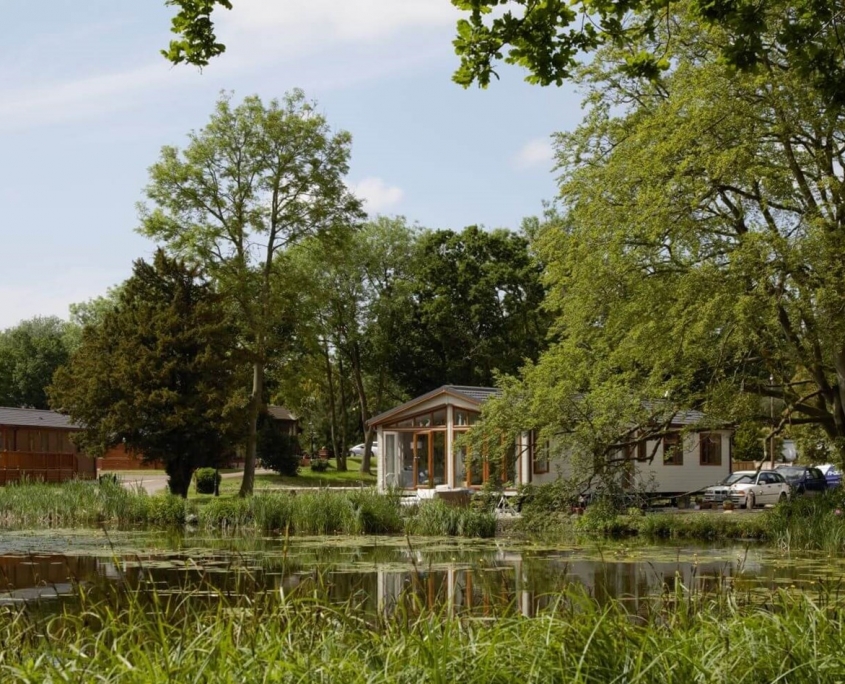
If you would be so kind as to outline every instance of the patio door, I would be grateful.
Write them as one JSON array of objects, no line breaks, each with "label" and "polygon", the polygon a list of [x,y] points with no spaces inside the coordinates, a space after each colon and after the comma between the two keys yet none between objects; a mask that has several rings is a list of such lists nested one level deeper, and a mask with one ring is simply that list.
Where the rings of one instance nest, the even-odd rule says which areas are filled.
[{"label": "patio door", "polygon": [[446,433],[442,430],[430,430],[428,431],[414,433],[413,439],[414,461],[414,480],[418,488],[431,488],[447,482],[446,473]]}]

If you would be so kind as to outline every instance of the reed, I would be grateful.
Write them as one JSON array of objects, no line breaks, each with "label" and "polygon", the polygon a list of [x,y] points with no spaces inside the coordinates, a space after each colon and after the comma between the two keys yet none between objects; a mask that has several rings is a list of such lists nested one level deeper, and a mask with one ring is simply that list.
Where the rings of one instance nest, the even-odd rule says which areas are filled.
[{"label": "reed", "polygon": [[272,593],[233,598],[218,594],[167,596],[123,590],[118,586],[103,594],[80,590],[77,599],[53,613],[18,607],[0,607],[0,681],[21,682],[119,683],[178,682],[318,682],[416,684],[424,682],[507,683],[563,683],[636,682],[643,684],[806,682],[841,682],[845,666],[843,606],[816,601],[805,595],[773,594],[765,606],[743,604],[735,600],[700,601],[692,611],[684,601],[663,600],[660,606],[634,617],[619,603],[600,604],[577,590],[558,596],[553,608],[532,619],[510,614],[493,620],[454,615],[447,610],[429,611],[416,603],[399,604],[391,615],[367,613],[354,603],[333,604],[318,587],[299,594]]}]

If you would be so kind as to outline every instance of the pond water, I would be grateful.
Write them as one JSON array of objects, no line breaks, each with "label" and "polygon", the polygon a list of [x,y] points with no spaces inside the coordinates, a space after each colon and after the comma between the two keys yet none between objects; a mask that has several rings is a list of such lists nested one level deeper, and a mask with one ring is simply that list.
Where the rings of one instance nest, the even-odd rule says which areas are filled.
[{"label": "pond water", "polygon": [[608,544],[562,547],[515,542],[381,537],[280,538],[222,537],[83,531],[3,533],[0,537],[0,604],[73,600],[78,583],[99,587],[115,582],[164,595],[189,591],[205,596],[251,594],[266,591],[292,593],[317,589],[334,602],[352,601],[365,611],[390,611],[403,602],[483,616],[516,610],[530,616],[553,604],[559,591],[575,583],[600,602],[618,598],[636,611],[641,604],[669,595],[730,590],[752,598],[768,596],[777,587],[834,594],[845,593],[845,559],[810,554],[790,555],[760,546],[711,547],[686,545],[649,546]]}]

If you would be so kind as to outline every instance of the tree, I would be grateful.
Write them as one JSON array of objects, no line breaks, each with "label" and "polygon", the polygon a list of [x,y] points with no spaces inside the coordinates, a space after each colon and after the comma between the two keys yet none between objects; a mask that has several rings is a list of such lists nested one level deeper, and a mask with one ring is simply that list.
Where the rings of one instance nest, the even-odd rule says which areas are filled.
[{"label": "tree", "polygon": [[413,396],[430,390],[442,384],[494,385],[497,373],[514,374],[526,359],[535,359],[545,344],[549,318],[542,310],[544,290],[540,280],[541,266],[530,254],[526,237],[506,230],[486,231],[473,225],[459,233],[447,230],[426,232],[418,240],[412,258],[408,300],[400,314],[403,318],[391,342],[390,369],[402,386]]},{"label": "tree", "polygon": [[285,250],[307,236],[350,229],[363,215],[359,201],[348,191],[343,179],[348,170],[351,136],[345,132],[333,133],[323,117],[299,89],[265,106],[258,97],[249,97],[233,108],[229,96],[220,99],[208,125],[200,131],[191,133],[185,150],[165,146],[158,161],[150,170],[150,182],[145,191],[153,207],[141,206],[141,233],[162,243],[171,253],[203,266],[236,311],[243,345],[253,365],[252,396],[241,496],[253,493],[257,421],[264,401],[265,365],[281,349],[273,347],[290,341],[273,336],[278,318],[292,311],[284,295],[285,279],[279,275],[280,259]]},{"label": "tree", "polygon": [[245,395],[237,392],[242,363],[235,354],[237,331],[229,322],[224,300],[196,269],[169,258],[159,249],[152,264],[135,261],[132,277],[123,284],[114,308],[104,313],[99,324],[85,327],[80,345],[67,365],[58,370],[50,390],[51,404],[83,427],[78,444],[94,456],[120,443],[146,460],[164,462],[171,493],[185,497],[195,468],[218,465],[243,436]]},{"label": "tree", "polygon": [[672,66],[657,80],[619,76],[628,50],[607,46],[578,75],[592,109],[577,131],[557,138],[557,155],[562,174],[560,213],[549,213],[535,245],[546,266],[547,306],[554,313],[557,342],[517,380],[507,381],[504,400],[484,409],[496,423],[539,429],[601,464],[636,434],[658,436],[677,411],[702,408],[712,422],[767,424],[769,434],[803,426],[817,426],[843,455],[845,432],[845,125],[842,110],[806,79],[801,64],[739,74],[718,59],[732,38],[719,28],[703,29],[693,8],[683,7],[637,47],[651,52],[673,35],[667,57]]},{"label": "tree", "polygon": [[[845,82],[845,69],[842,65],[845,12],[840,3],[823,0],[577,0],[451,0],[454,6],[470,15],[458,21],[454,48],[461,61],[453,79],[466,88],[475,82],[485,88],[496,74],[495,67],[500,59],[528,70],[527,81],[544,85],[561,84],[575,75],[581,58],[606,45],[626,46],[627,51],[619,67],[630,75],[655,78],[670,65],[667,55],[674,37],[663,30],[681,6],[689,9],[692,19],[705,29],[718,28],[726,34],[714,58],[745,72],[790,64],[812,83],[829,102],[845,103],[841,82]],[[211,16],[216,4],[232,9],[229,0],[170,0],[166,3],[182,7],[173,21],[172,31],[184,37],[181,41],[173,41],[162,54],[173,63],[186,62],[201,67],[226,49],[215,38]],[[663,40],[643,48],[642,39],[661,34]]]},{"label": "tree", "polygon": [[57,368],[67,362],[73,336],[70,325],[56,317],[35,317],[0,333],[0,405],[5,406],[47,409],[49,405],[46,390]]},{"label": "tree", "polygon": [[[294,251],[291,265],[296,271],[300,280],[307,282],[313,351],[322,358],[326,374],[326,393],[333,433],[337,425],[341,437],[334,446],[339,470],[346,470],[345,456],[348,446],[345,420],[353,395],[358,416],[356,432],[363,434],[365,446],[361,467],[361,472],[370,472],[374,431],[367,426],[367,421],[401,396],[388,366],[397,337],[408,332],[399,329],[400,318],[409,302],[407,281],[413,263],[416,232],[403,218],[379,217],[367,223],[353,235],[344,235],[332,240],[311,239]],[[352,392],[346,393],[347,375]]]},{"label": "tree", "polygon": [[617,0],[612,2],[555,0],[452,0],[455,6],[470,14],[459,22],[455,48],[462,61],[453,79],[466,87],[475,82],[486,88],[499,60],[525,68],[530,82],[547,85],[571,79],[579,66],[579,58],[606,45],[626,48],[617,66],[623,73],[654,79],[670,65],[669,53],[678,47],[677,36],[666,30],[678,12],[685,12],[702,32],[717,28],[723,37],[718,50],[710,51],[710,58],[750,73],[788,65],[814,84],[826,100],[845,104],[841,86],[845,76],[842,60],[845,49],[841,36],[845,30],[845,11],[841,5],[823,0]]},{"label": "tree", "polygon": [[271,417],[266,414],[262,414],[259,423],[257,438],[257,457],[262,466],[285,476],[297,476],[300,462],[300,451],[298,438],[289,434]]}]

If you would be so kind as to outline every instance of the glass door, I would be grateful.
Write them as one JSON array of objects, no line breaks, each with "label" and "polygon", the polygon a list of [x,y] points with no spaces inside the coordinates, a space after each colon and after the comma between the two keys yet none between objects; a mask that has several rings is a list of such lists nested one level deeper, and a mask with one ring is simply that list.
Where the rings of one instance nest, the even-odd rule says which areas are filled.
[{"label": "glass door", "polygon": [[446,475],[446,435],[445,431],[433,431],[430,437],[431,446],[430,463],[430,468],[432,475],[432,486],[446,484],[447,480]]},{"label": "glass door", "polygon": [[416,487],[433,487],[432,480],[432,470],[430,460],[430,451],[431,441],[429,432],[414,433],[413,440],[414,466],[414,479]]}]

